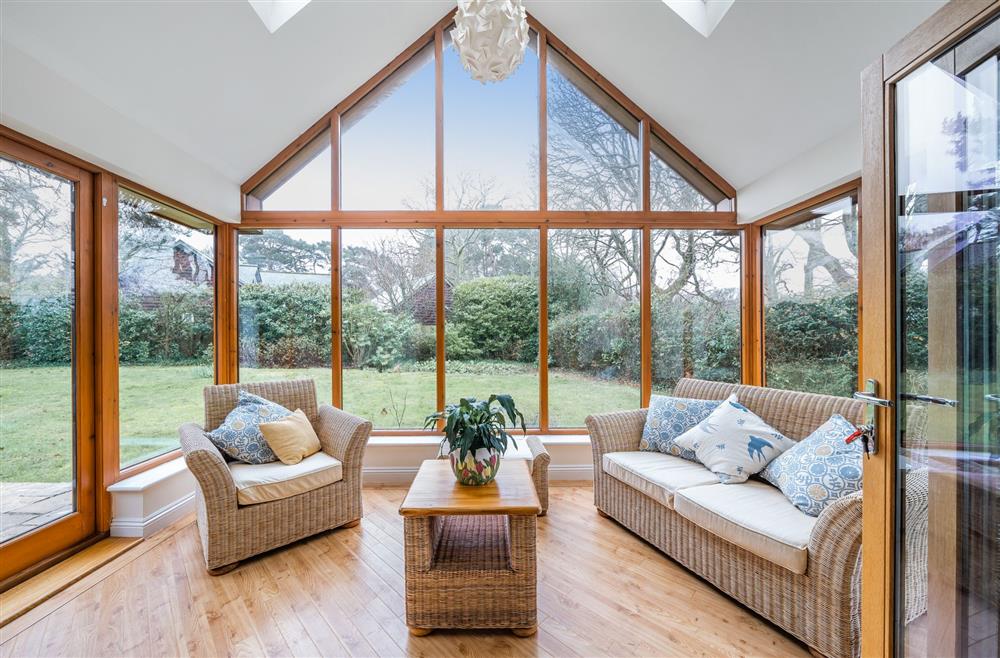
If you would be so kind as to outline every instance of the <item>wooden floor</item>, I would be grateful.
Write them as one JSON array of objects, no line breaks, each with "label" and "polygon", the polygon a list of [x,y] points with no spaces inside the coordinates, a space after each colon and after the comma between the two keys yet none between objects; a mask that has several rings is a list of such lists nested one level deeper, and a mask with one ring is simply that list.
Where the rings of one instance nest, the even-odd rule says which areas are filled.
[{"label": "wooden floor", "polygon": [[736,604],[610,520],[595,514],[590,487],[553,487],[549,516],[539,519],[539,633],[520,639],[507,632],[437,632],[425,637],[410,637],[404,624],[402,522],[396,511],[404,495],[403,489],[365,489],[365,516],[359,527],[332,531],[247,562],[229,574],[214,578],[205,573],[197,529],[190,519],[156,535],[0,630],[0,656],[224,656],[228,655],[363,656],[536,656],[807,656],[804,646]]}]

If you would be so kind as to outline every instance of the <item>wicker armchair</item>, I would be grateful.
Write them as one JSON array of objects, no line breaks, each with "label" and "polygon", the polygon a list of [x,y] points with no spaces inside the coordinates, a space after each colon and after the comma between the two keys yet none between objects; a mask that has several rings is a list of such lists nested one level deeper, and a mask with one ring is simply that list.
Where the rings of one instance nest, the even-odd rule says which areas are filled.
[{"label": "wicker armchair", "polygon": [[[318,406],[313,380],[288,381],[209,386],[204,389],[205,409],[204,427],[192,422],[182,425],[179,430],[182,450],[188,467],[196,479],[197,521],[207,568],[214,576],[235,568],[239,561],[329,529],[356,525],[362,516],[361,473],[362,462],[372,423],[328,405]],[[242,505],[238,503],[236,486],[227,460],[206,435],[204,431],[217,428],[236,405],[240,388],[292,409],[302,409],[313,424],[321,443],[321,451],[342,462],[342,478],[338,481],[300,494],[256,504]]]}]

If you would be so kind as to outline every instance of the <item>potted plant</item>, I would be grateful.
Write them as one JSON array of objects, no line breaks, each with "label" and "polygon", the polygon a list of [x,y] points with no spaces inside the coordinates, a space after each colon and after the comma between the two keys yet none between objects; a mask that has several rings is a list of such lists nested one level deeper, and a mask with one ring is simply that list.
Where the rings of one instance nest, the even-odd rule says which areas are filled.
[{"label": "potted plant", "polygon": [[507,418],[515,429],[520,422],[522,432],[527,433],[523,413],[517,410],[513,398],[509,395],[494,395],[487,400],[478,400],[474,398],[462,398],[458,404],[448,404],[444,410],[427,416],[424,428],[430,428],[440,421],[445,421],[442,451],[447,447],[452,468],[459,483],[474,486],[486,485],[494,479],[499,469],[501,457],[506,450],[508,439],[512,440],[516,449],[516,440],[507,433]]}]

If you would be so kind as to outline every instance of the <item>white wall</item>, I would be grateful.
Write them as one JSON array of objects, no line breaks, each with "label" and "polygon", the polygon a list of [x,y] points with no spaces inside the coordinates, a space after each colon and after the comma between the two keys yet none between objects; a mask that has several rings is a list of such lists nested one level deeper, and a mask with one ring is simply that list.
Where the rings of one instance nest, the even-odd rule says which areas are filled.
[{"label": "white wall", "polygon": [[[101,101],[78,84],[57,74],[8,42],[3,42],[0,60],[0,77],[3,81],[0,99],[0,122],[24,134],[86,160],[224,221],[239,221],[239,185],[159,135],[153,130],[126,117]],[[157,93],[136,84],[136,93]]]},{"label": "white wall", "polygon": [[748,223],[814,196],[819,193],[860,176],[862,153],[861,127],[860,122],[846,131],[787,162],[737,191],[738,205],[738,222]]}]

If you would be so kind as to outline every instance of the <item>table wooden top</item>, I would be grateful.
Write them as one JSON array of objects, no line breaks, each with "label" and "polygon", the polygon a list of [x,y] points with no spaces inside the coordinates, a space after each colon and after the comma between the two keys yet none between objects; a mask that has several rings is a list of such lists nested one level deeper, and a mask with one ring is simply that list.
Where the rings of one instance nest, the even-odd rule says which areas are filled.
[{"label": "table wooden top", "polygon": [[423,462],[399,510],[402,516],[471,515],[481,514],[537,515],[541,509],[526,460],[504,460],[494,481],[485,486],[467,486],[458,483],[447,459],[436,459]]}]

